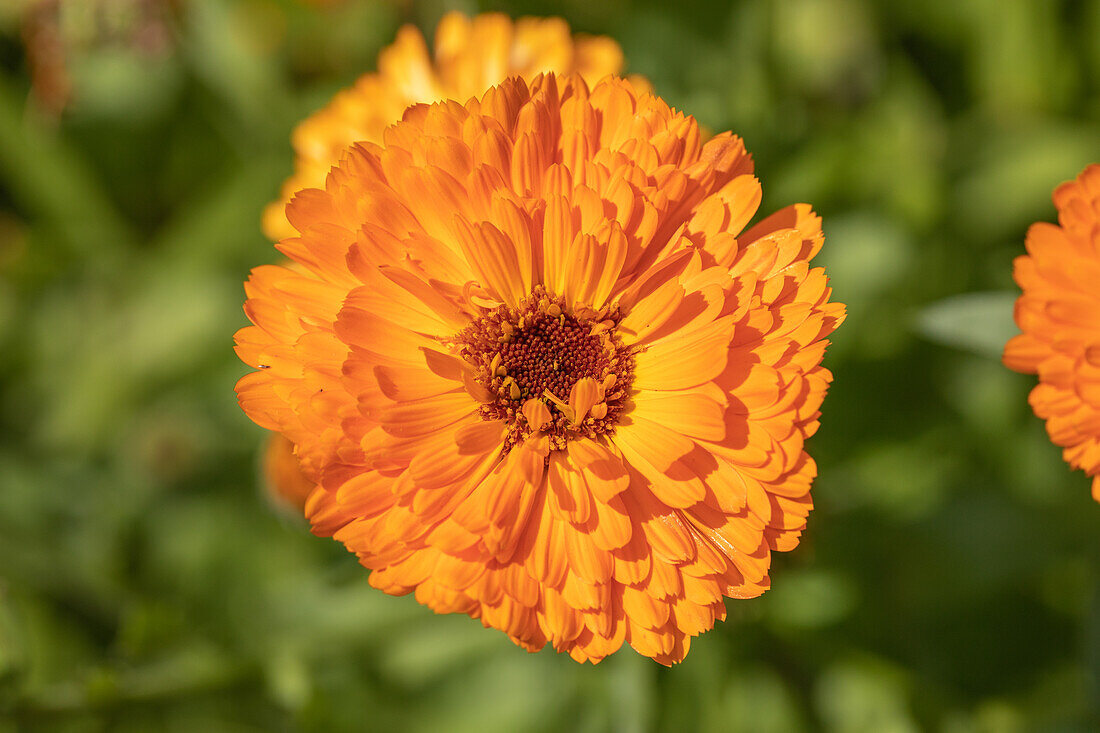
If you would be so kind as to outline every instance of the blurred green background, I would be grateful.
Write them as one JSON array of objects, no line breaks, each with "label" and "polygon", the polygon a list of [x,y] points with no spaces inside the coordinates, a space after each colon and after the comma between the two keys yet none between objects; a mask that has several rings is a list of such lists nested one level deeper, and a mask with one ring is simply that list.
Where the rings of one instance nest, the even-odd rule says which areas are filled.
[{"label": "blurred green background", "polygon": [[[1006,371],[997,356],[1013,329],[1011,265],[1030,221],[1054,219],[1050,191],[1100,156],[1100,2],[1006,0],[698,2],[302,2],[270,0],[0,0],[0,731],[553,731],[1100,731],[1100,513],[1083,474],[1069,471],[1024,400],[1033,379]],[[576,30],[610,34],[623,45],[631,71],[649,75],[659,93],[712,128],[743,134],[765,187],[764,211],[807,200],[826,218],[825,264],[849,315],[826,359],[837,377],[811,450],[821,467],[809,529],[797,551],[775,558],[772,590],[759,600],[728,602],[730,619],[695,643],[685,663],[666,670],[626,649],[595,668],[546,651],[532,656],[465,617],[437,617],[411,600],[374,592],[352,556],[273,507],[260,488],[257,456],[264,435],[237,408],[231,386],[245,370],[231,351],[248,268],[277,258],[259,231],[260,212],[291,168],[291,126],[367,69],[404,21],[430,29],[446,9],[564,15]]]}]

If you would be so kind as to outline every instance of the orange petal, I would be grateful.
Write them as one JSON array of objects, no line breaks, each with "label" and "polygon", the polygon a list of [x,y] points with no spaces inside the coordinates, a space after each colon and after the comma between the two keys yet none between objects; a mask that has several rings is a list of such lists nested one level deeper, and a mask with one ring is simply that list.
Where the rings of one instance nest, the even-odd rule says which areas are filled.
[{"label": "orange petal", "polygon": [[731,320],[722,318],[684,338],[667,338],[651,345],[636,356],[635,388],[641,390],[673,391],[693,387],[715,378],[725,368],[728,356],[728,348],[733,332]]}]

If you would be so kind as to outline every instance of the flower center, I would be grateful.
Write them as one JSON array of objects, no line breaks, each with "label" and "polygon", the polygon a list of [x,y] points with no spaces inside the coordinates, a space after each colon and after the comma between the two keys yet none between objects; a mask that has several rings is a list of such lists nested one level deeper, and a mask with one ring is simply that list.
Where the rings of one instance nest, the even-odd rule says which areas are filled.
[{"label": "flower center", "polygon": [[[474,367],[475,380],[489,391],[491,398],[479,409],[484,420],[502,420],[510,424],[504,452],[533,432],[522,411],[525,401],[534,398],[546,403],[551,418],[540,429],[550,437],[550,449],[562,449],[570,438],[611,433],[618,421],[634,377],[634,358],[632,350],[624,344],[615,330],[621,318],[616,305],[598,311],[583,305],[569,307],[565,300],[538,286],[516,309],[504,304],[473,321],[455,337],[460,356]],[[577,382],[587,377],[597,382],[596,401],[584,415],[578,415],[569,402]]]}]

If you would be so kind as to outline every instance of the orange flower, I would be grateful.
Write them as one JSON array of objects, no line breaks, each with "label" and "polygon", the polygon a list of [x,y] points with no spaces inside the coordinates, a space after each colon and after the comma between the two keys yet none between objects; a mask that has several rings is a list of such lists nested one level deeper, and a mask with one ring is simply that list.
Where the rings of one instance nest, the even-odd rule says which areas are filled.
[{"label": "orange flower", "polygon": [[330,103],[297,126],[292,138],[296,156],[294,173],[284,184],[279,200],[268,205],[263,218],[264,231],[273,241],[297,234],[285,216],[285,207],[295,193],[304,188],[323,187],[326,175],[350,144],[361,141],[380,143],[384,129],[400,119],[402,112],[411,104],[448,99],[466,100],[515,74],[529,80],[541,72],[580,73],[589,84],[622,70],[623,56],[617,42],[605,37],[571,36],[567,23],[559,18],[524,18],[514,23],[507,16],[495,13],[478,15],[472,19],[453,11],[442,18],[435,33],[434,61],[419,30],[410,24],[400,29],[395,42],[380,53],[377,72],[365,74],[352,87],[338,93]]},{"label": "orange flower", "polygon": [[1037,416],[1046,420],[1047,431],[1053,443],[1064,448],[1063,457],[1073,468],[1082,468],[1092,478],[1092,496],[1100,502],[1100,288],[1100,164],[1087,167],[1074,181],[1064,183],[1052,194],[1061,224],[1035,223],[1028,231],[1026,247],[1029,254],[1015,258],[1014,278],[1023,291],[1015,306],[1015,320],[1022,332],[1007,343],[1003,362],[1012,370],[1039,375],[1039,383],[1030,394],[1029,401]]},{"label": "orange flower", "polygon": [[591,91],[580,77],[546,76],[508,80],[479,99],[411,107],[383,143],[350,147],[321,190],[301,191],[287,211],[298,233],[278,247],[306,270],[258,267],[246,285],[251,326],[237,333],[238,354],[257,370],[238,382],[241,405],[253,420],[292,439],[309,474],[320,479],[305,508],[317,534],[338,538],[371,570],[370,583],[391,594],[409,593],[439,613],[467,613],[533,651],[548,643],[580,660],[599,660],[626,643],[666,665],[683,659],[691,639],[725,616],[724,596],[748,599],[768,589],[770,553],[795,548],[811,507],[810,486],[816,468],[802,444],[815,430],[830,374],[820,366],[829,334],[843,318],[821,270],[807,265],[823,243],[819,219],[804,205],[790,206],[744,231],[762,196],[741,140],[727,132],[704,142],[695,121],[621,79],[606,78]]}]

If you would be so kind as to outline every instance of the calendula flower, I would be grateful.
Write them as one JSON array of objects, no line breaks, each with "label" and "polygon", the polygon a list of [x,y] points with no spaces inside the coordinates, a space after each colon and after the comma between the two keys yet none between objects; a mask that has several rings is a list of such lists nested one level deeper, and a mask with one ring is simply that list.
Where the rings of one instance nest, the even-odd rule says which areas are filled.
[{"label": "calendula flower", "polygon": [[264,230],[273,241],[297,234],[286,218],[285,207],[297,190],[324,186],[325,176],[350,144],[361,141],[380,143],[384,129],[397,122],[408,105],[445,99],[465,100],[516,74],[529,80],[540,72],[579,73],[590,85],[607,75],[621,72],[624,59],[619,45],[609,37],[571,36],[568,24],[560,18],[524,18],[514,22],[504,14],[490,13],[469,18],[456,11],[443,16],[435,32],[433,58],[420,31],[410,24],[400,28],[395,42],[380,53],[377,72],[365,74],[351,87],[338,93],[329,104],[299,124],[291,137],[296,156],[294,173],[285,183],[279,200],[269,205],[263,217]]},{"label": "calendula flower", "polygon": [[598,661],[625,643],[664,664],[682,660],[692,638],[725,617],[724,597],[753,598],[769,587],[770,553],[794,548],[806,523],[815,466],[802,444],[815,430],[830,374],[820,366],[828,336],[843,318],[843,306],[830,302],[825,272],[808,264],[823,243],[819,220],[805,204],[786,208],[745,230],[762,196],[741,140],[727,132],[705,141],[695,121],[621,79],[607,77],[590,91],[581,76],[510,79],[477,99],[411,107],[379,144],[355,144],[319,189],[301,191],[287,209],[297,234],[278,246],[304,270],[258,267],[247,284],[246,312],[254,324],[237,333],[238,355],[256,369],[237,384],[241,405],[254,422],[287,435],[319,485],[305,506],[315,532],[342,541],[371,572],[370,583],[391,594],[410,594],[439,613],[467,613],[533,651],[549,644],[579,660]]},{"label": "calendula flower", "polygon": [[1039,375],[1039,383],[1030,394],[1029,401],[1036,415],[1044,420],[1052,443],[1064,448],[1063,457],[1073,468],[1081,468],[1092,478],[1092,496],[1100,502],[1100,164],[1087,167],[1074,181],[1064,183],[1055,190],[1052,198],[1059,213],[1059,225],[1036,223],[1028,231],[1026,242],[1027,255],[1015,258],[1014,278],[1023,291],[1015,306],[1015,321],[1023,333],[1007,342],[1003,359],[1009,369]]}]

